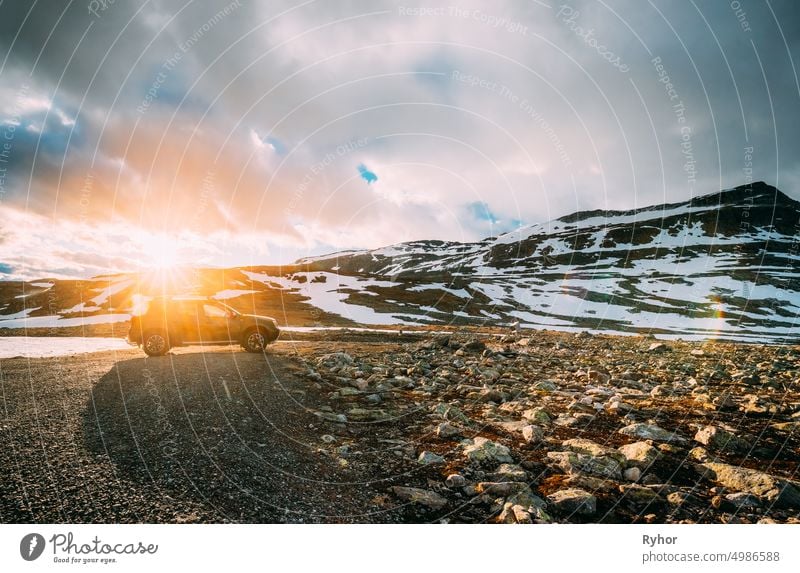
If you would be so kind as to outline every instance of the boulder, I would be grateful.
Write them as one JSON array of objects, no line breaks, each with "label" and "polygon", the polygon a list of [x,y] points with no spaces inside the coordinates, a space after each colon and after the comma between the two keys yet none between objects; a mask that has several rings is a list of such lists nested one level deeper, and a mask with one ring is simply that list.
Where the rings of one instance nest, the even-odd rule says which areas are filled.
[{"label": "boulder", "polygon": [[509,463],[513,462],[509,449],[503,445],[482,437],[477,437],[472,440],[467,440],[464,449],[464,456],[472,461],[480,463]]},{"label": "boulder", "polygon": [[622,479],[622,475],[623,465],[617,459],[607,456],[595,456],[588,454],[583,454],[570,451],[556,451],[547,453],[547,458],[551,460],[564,471],[571,474],[580,473],[584,473],[618,480]]},{"label": "boulder", "polygon": [[619,433],[629,436],[641,439],[648,439],[660,442],[682,444],[688,443],[688,440],[675,432],[671,432],[656,425],[644,423],[633,423],[619,430]]},{"label": "boulder", "polygon": [[746,452],[751,449],[751,445],[748,441],[738,437],[730,432],[714,426],[706,426],[698,431],[694,437],[694,440],[712,449],[720,451],[742,452]]},{"label": "boulder", "polygon": [[410,487],[395,486],[391,489],[397,497],[405,501],[421,505],[436,510],[441,509],[446,506],[448,502],[446,498],[432,491]]},{"label": "boulder", "polygon": [[435,453],[428,451],[422,451],[418,457],[417,462],[422,465],[437,465],[445,463],[445,459],[441,456]]},{"label": "boulder", "polygon": [[547,497],[548,501],[560,512],[570,514],[575,513],[583,515],[593,515],[596,511],[596,503],[597,501],[595,496],[583,490],[574,488],[557,491]]},{"label": "boulder", "polygon": [[800,508],[800,484],[756,470],[715,462],[707,462],[698,465],[698,471],[706,477],[731,490],[753,494],[765,502],[780,507],[796,509]]},{"label": "boulder", "polygon": [[655,447],[643,441],[632,443],[621,446],[618,450],[624,457],[628,466],[632,466],[641,469],[647,469],[661,454]]}]

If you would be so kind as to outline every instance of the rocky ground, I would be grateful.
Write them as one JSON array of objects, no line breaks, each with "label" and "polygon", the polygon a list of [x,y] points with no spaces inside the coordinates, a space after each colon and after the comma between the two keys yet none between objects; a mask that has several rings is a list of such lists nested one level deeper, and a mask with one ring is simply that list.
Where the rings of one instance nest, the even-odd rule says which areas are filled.
[{"label": "rocky ground", "polygon": [[537,332],[522,336],[399,332],[395,334],[336,333],[281,340],[262,357],[228,349],[180,349],[163,358],[145,358],[136,350],[64,358],[3,360],[0,364],[0,440],[0,522],[423,522],[800,523],[800,347],[654,341],[647,338]]}]

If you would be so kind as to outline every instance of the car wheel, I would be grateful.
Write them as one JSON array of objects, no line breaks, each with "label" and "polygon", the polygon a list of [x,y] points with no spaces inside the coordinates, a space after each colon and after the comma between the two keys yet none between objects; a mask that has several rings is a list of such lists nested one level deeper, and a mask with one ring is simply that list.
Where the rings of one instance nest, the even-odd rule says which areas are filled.
[{"label": "car wheel", "polygon": [[145,353],[149,356],[160,356],[165,354],[169,349],[169,345],[165,333],[161,331],[154,331],[146,333],[143,339],[142,347]]},{"label": "car wheel", "polygon": [[243,347],[249,352],[253,352],[254,353],[263,351],[266,345],[266,338],[263,333],[263,332],[257,329],[254,329],[245,334]]}]

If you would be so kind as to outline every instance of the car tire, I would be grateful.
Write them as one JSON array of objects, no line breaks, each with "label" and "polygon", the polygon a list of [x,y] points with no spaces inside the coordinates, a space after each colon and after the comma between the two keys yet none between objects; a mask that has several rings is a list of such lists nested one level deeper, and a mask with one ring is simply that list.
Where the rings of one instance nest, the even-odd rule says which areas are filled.
[{"label": "car tire", "polygon": [[267,337],[262,329],[254,328],[245,333],[242,343],[243,348],[247,351],[253,353],[263,352],[267,344]]},{"label": "car tire", "polygon": [[169,349],[169,342],[166,333],[163,331],[158,330],[145,333],[142,343],[142,348],[147,355],[152,357],[165,355]]}]

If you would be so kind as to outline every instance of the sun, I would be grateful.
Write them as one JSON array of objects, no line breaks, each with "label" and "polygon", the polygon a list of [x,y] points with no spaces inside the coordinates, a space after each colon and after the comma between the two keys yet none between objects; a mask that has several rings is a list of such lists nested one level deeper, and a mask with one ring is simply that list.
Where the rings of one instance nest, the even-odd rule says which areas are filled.
[{"label": "sun", "polygon": [[178,242],[162,236],[149,236],[143,242],[143,253],[144,257],[139,274],[140,294],[151,296],[174,294],[184,294],[192,291],[194,287],[192,274],[187,265]]},{"label": "sun", "polygon": [[152,254],[153,257],[146,266],[154,270],[166,271],[178,267],[180,260],[179,249],[176,244],[169,241],[165,241],[160,243]]}]

